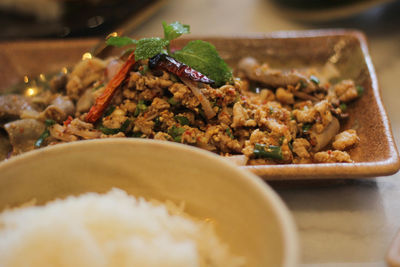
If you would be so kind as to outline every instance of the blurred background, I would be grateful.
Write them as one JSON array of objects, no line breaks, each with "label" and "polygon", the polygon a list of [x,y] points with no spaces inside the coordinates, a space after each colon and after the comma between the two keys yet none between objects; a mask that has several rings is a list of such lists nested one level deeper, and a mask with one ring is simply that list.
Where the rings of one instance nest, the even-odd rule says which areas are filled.
[{"label": "blurred background", "polygon": [[[398,103],[400,98],[399,78],[400,72],[400,1],[392,0],[187,0],[142,0],[138,1],[116,0],[0,0],[0,22],[2,26],[0,33],[0,41],[27,41],[81,38],[95,38],[104,39],[110,32],[123,29],[126,35],[137,37],[163,35],[161,23],[177,21],[190,25],[192,35],[245,35],[278,31],[341,28],[362,30],[366,35],[372,59],[376,70],[384,103],[390,119],[397,145],[400,141],[400,108]],[[365,180],[349,181],[344,184],[325,186],[286,188],[275,188],[291,210],[299,228],[302,251],[302,266],[345,267],[375,267],[386,266],[384,258],[391,241],[400,226],[400,174]]]}]

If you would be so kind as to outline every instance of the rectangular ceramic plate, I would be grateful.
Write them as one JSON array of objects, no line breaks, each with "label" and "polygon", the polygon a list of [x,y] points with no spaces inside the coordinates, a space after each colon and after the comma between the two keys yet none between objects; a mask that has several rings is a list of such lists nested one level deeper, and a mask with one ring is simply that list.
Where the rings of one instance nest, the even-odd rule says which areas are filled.
[{"label": "rectangular ceramic plate", "polygon": [[[201,39],[209,41],[215,45],[220,54],[228,63],[233,68],[242,57],[252,56],[273,66],[286,68],[312,66],[322,66],[327,62],[333,63],[340,72],[342,79],[349,78],[366,88],[363,97],[350,105],[349,110],[350,117],[342,125],[343,129],[356,128],[361,140],[359,145],[349,152],[356,163],[277,165],[263,165],[242,167],[268,180],[330,179],[335,178],[359,178],[389,175],[397,172],[400,166],[398,155],[387,116],[380,97],[377,79],[372,65],[364,35],[356,31],[335,30],[325,31],[316,31],[282,32],[263,35],[259,35],[231,37],[201,37],[192,39]],[[73,66],[89,48],[95,44],[96,40],[72,40],[65,41],[16,42],[0,44],[0,92],[20,80],[25,75],[37,75],[43,72],[56,71],[65,66]],[[191,39],[182,38],[177,40],[173,45],[178,47],[182,46]]]}]

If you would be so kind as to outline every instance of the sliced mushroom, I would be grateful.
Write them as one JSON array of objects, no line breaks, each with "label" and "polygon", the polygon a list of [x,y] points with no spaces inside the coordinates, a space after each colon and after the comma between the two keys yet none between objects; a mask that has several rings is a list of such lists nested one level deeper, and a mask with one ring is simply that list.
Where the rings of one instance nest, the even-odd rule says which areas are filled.
[{"label": "sliced mushroom", "polygon": [[282,87],[286,88],[289,85],[295,86],[300,83],[305,88],[301,88],[306,92],[314,92],[317,88],[316,84],[312,82],[306,77],[299,73],[295,71],[282,71],[270,68],[266,65],[260,65],[257,60],[251,57],[247,57],[238,62],[238,69],[244,72],[249,79],[255,81],[259,82],[265,85],[270,86],[275,88]]},{"label": "sliced mushroom", "polygon": [[8,134],[10,142],[13,148],[12,153],[14,155],[29,151],[34,149],[34,145],[37,140],[44,131],[45,129],[45,125],[44,123],[34,119],[25,119],[21,120],[18,120],[5,124],[4,127]]}]

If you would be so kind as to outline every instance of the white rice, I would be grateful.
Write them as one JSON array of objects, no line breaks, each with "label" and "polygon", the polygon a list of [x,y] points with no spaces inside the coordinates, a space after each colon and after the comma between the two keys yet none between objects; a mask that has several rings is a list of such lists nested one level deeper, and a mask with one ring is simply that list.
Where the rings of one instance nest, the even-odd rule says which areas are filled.
[{"label": "white rice", "polygon": [[89,193],[76,197],[69,197],[64,200],[58,200],[48,203],[44,206],[23,207],[5,211],[0,216],[0,267],[29,266],[72,266],[76,267],[85,266],[120,266],[138,266],[142,267],[151,266],[186,266],[243,266],[244,262],[243,258],[231,255],[227,246],[220,241],[211,223],[192,219],[185,215],[175,215],[178,209],[175,205],[172,212],[164,205],[158,205],[148,202],[141,198],[137,199],[118,189],[114,189],[106,194]]}]

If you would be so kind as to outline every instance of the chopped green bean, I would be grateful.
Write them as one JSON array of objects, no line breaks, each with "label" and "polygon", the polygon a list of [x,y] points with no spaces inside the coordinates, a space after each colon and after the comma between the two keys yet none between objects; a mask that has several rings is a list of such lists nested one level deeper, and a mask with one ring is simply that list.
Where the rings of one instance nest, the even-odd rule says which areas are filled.
[{"label": "chopped green bean", "polygon": [[228,135],[231,139],[235,139],[235,138],[230,128],[226,128],[226,130],[225,130]]},{"label": "chopped green bean", "polygon": [[180,123],[182,125],[189,125],[190,123],[189,119],[186,117],[184,116],[180,116],[178,115],[174,117],[176,121]]},{"label": "chopped green bean", "polygon": [[261,158],[268,158],[282,160],[283,158],[282,151],[280,146],[277,146],[269,145],[267,148],[265,144],[260,144],[256,143],[254,147],[254,151],[253,152],[256,157]]},{"label": "chopped green bean", "polygon": [[310,81],[311,81],[316,84],[318,85],[320,82],[320,81],[316,76],[312,75],[310,77]]}]

